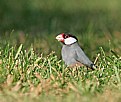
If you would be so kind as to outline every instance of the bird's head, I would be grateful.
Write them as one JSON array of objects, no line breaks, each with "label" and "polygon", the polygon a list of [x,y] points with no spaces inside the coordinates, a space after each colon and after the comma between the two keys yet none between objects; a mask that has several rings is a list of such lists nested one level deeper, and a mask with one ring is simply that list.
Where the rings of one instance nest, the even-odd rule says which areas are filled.
[{"label": "bird's head", "polygon": [[74,35],[63,33],[62,33],[58,35],[57,34],[56,39],[66,45],[70,45],[78,41],[76,37]]}]

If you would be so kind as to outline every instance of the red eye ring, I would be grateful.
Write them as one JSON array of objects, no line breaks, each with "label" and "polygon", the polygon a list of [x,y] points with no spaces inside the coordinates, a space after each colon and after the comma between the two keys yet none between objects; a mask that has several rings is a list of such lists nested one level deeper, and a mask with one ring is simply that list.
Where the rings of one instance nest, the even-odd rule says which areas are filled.
[{"label": "red eye ring", "polygon": [[65,38],[69,38],[69,35],[65,35]]}]

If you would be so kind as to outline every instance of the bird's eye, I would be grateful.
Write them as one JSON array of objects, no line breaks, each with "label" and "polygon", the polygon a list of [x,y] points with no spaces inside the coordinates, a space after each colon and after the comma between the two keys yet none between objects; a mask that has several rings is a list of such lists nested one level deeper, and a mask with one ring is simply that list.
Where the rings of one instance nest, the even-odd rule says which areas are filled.
[{"label": "bird's eye", "polygon": [[69,35],[65,35],[65,38],[69,38]]}]

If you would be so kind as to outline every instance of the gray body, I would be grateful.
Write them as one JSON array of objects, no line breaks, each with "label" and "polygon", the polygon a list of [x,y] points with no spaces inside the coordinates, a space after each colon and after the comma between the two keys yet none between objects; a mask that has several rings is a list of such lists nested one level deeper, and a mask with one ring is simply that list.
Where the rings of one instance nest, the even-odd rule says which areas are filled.
[{"label": "gray body", "polygon": [[70,45],[63,45],[62,50],[61,54],[62,52],[62,59],[64,60],[65,64],[67,64],[68,66],[78,63],[76,62],[80,62],[80,63],[85,65],[86,66],[91,68],[94,64],[93,64],[85,54],[81,48],[80,47],[78,43],[77,42]]}]

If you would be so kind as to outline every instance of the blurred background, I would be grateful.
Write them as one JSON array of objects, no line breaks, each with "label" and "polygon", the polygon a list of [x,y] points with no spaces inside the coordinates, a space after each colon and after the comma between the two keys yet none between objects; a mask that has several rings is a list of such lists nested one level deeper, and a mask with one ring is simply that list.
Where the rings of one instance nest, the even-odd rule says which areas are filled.
[{"label": "blurred background", "polygon": [[79,42],[84,49],[87,54],[92,58],[93,57],[98,53],[99,49],[99,47],[104,47],[105,51],[107,51],[108,52],[110,48],[115,50],[116,52],[120,52],[121,50],[121,8],[120,3],[121,5],[121,0],[66,0],[18,0],[0,0],[0,43],[3,45],[7,43],[18,46],[22,43],[23,43],[26,49],[32,46],[36,52],[41,53],[47,54],[51,52],[51,51],[55,51],[59,56],[60,54],[61,45],[55,40],[55,36],[60,33],[64,32],[68,32],[73,34],[77,36],[79,38]]}]

